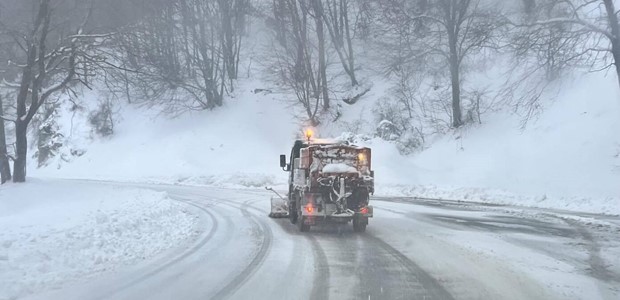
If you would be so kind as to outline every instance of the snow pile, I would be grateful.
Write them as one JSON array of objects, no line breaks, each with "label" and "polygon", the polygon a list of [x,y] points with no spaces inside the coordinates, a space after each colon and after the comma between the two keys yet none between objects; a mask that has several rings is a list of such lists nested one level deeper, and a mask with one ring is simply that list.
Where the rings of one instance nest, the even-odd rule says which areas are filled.
[{"label": "snow pile", "polygon": [[101,272],[113,270],[116,266],[134,263],[151,258],[165,250],[182,245],[194,236],[197,222],[194,216],[187,212],[185,206],[169,200],[165,193],[132,188],[122,188],[72,182],[45,182],[36,181],[21,185],[0,186],[0,274],[0,299],[11,299],[21,297],[47,289],[54,289],[73,281],[89,277]]},{"label": "snow pile", "polygon": [[355,167],[342,163],[332,163],[334,164],[329,164],[325,165],[322,169],[322,172],[327,173],[358,173],[358,171]]}]

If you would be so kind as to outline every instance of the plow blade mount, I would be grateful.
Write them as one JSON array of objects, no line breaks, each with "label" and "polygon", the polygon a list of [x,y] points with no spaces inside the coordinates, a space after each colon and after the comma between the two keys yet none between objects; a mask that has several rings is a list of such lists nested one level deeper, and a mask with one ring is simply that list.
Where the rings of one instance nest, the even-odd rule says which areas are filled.
[{"label": "plow blade mount", "polygon": [[269,215],[269,217],[274,218],[286,218],[289,216],[288,207],[288,201],[279,197],[271,197],[271,211]]}]

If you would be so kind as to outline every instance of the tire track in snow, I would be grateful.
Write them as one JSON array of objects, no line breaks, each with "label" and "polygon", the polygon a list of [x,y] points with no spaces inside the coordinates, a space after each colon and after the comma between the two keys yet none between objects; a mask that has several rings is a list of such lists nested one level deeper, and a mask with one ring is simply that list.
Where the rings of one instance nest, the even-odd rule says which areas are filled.
[{"label": "tire track in snow", "polygon": [[[300,234],[310,242],[312,249],[315,266],[314,264],[313,287],[309,299],[315,299],[320,300],[329,299],[329,292],[330,274],[328,261],[325,253],[317,239],[313,236],[304,234]],[[292,231],[290,226],[282,226],[281,223],[277,222],[287,234],[295,234],[300,235],[299,231]],[[268,211],[249,204],[248,207],[261,212],[267,215]]]},{"label": "tire track in snow", "polygon": [[[419,266],[408,258],[402,253],[384,241],[370,234],[366,234],[361,236],[363,240],[375,245],[377,249],[384,253],[386,253],[390,260],[395,261],[409,273],[407,278],[405,279],[410,286],[415,288],[414,293],[412,294],[404,294],[404,299],[440,299],[453,300],[454,298],[439,282]],[[380,278],[373,278],[369,283]]]},{"label": "tire track in snow", "polygon": [[605,262],[600,253],[601,251],[601,246],[599,242],[587,228],[576,220],[549,215],[550,216],[559,219],[570,226],[574,228],[584,241],[583,245],[588,254],[588,260],[589,268],[587,271],[594,277],[603,281],[611,283],[620,283],[620,274],[615,273],[609,269],[609,264]]},{"label": "tire track in snow", "polygon": [[437,280],[395,248],[369,233],[354,233],[350,227],[340,231],[335,228],[323,226],[314,231],[312,237],[316,240],[320,247],[325,249],[328,258],[333,262],[330,266],[333,277],[330,282],[332,296],[341,299],[442,299],[453,300],[452,295]]},{"label": "tire track in snow", "polygon": [[325,253],[320,244],[314,236],[307,236],[307,238],[311,243],[315,261],[315,269],[313,283],[313,288],[311,292],[310,299],[329,299],[329,294],[330,272],[327,257]]},{"label": "tire track in snow", "polygon": [[261,237],[260,246],[254,257],[248,265],[231,281],[212,296],[211,299],[226,299],[232,296],[238,290],[253,276],[256,271],[263,263],[271,247],[273,236],[271,229],[266,223],[248,211],[246,207],[250,203],[258,200],[251,201],[249,200],[242,203],[240,208],[227,201],[219,202],[221,204],[240,209],[243,216],[251,222],[256,231]]},{"label": "tire track in snow", "polygon": [[[402,295],[404,299],[413,298],[428,299],[454,299],[440,283],[403,254],[382,240],[369,234],[355,235],[353,240],[346,237],[341,242],[350,246],[350,251],[358,251],[358,245],[349,244],[356,240],[369,247],[368,257],[375,257],[375,268],[393,268],[394,264],[401,268],[400,273],[404,270],[406,278],[400,278],[401,281],[405,281],[404,289],[392,291],[386,291],[388,295]],[[221,201],[217,203],[239,209],[246,218],[250,220],[263,238],[260,249],[247,267],[229,283],[211,298],[216,299],[224,299],[229,298],[235,294],[261,266],[267,255],[273,237],[268,224],[254,214],[249,212],[248,208],[266,214],[266,210],[251,205],[259,200],[248,200],[242,203],[225,199],[213,199]],[[286,232],[291,234],[302,235],[310,242],[315,260],[315,269],[310,299],[328,299],[330,294],[330,273],[328,259],[319,239],[311,233],[307,234],[301,234],[295,230],[294,226],[286,226],[280,222],[275,222],[281,225]],[[361,285],[365,285],[364,289],[359,288],[360,292],[364,298],[372,296],[363,292],[369,288],[372,289],[386,279],[371,273],[358,274]],[[379,291],[385,296],[381,287],[377,287],[375,292]],[[385,270],[393,273],[394,270]]]}]

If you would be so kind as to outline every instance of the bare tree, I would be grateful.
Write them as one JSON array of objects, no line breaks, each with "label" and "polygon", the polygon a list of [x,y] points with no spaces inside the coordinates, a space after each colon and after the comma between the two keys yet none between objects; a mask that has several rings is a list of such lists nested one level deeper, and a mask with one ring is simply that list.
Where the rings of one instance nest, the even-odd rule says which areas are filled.
[{"label": "bare tree", "polygon": [[451,101],[452,127],[457,128],[464,124],[461,104],[462,96],[461,88],[464,62],[480,52],[484,48],[493,46],[496,42],[494,33],[504,23],[497,19],[501,15],[487,3],[483,4],[480,0],[438,0],[413,2],[405,0],[385,0],[383,4],[385,16],[398,27],[405,23],[410,27],[415,36],[412,41],[418,44],[408,56],[418,59],[423,56],[433,62],[439,61],[431,57],[440,58],[444,65],[433,65],[429,67],[446,67],[449,71],[451,90]]},{"label": "bare tree", "polygon": [[318,44],[318,52],[319,62],[318,73],[320,84],[320,89],[322,94],[323,106],[324,111],[327,111],[330,107],[330,100],[328,87],[327,80],[327,74],[326,41],[324,29],[325,18],[324,15],[324,10],[322,4],[322,0],[312,0],[312,6],[313,14],[309,14],[314,17],[315,21],[317,38]]},{"label": "bare tree", "polygon": [[6,136],[5,128],[4,123],[6,118],[4,116],[4,108],[3,98],[0,98],[0,184],[3,184],[11,179],[12,177],[9,160],[9,155],[7,151]]},{"label": "bare tree", "polygon": [[[38,0],[40,1],[13,1],[11,7],[15,9],[12,16],[3,16],[4,22],[0,25],[4,33],[10,36],[18,47],[17,55],[11,58],[19,72],[16,82],[10,85],[17,87],[16,101],[15,138],[16,136],[13,182],[24,182],[26,178],[26,165],[28,149],[28,126],[42,105],[47,102],[50,97],[68,87],[77,77],[76,67],[79,63],[78,58],[81,54],[80,41],[83,33],[82,28],[88,18],[88,7],[67,1]],[[64,18],[59,12],[68,12],[75,13],[75,7],[87,9],[81,25]],[[31,15],[25,14],[19,16],[18,12],[30,11]]]},{"label": "bare tree", "polygon": [[222,105],[225,94],[234,89],[234,81],[238,76],[242,40],[250,7],[248,0],[176,0],[172,1],[158,1],[144,4],[147,12],[144,17],[124,27],[115,37],[112,46],[119,51],[110,54],[118,56],[112,69],[110,84],[115,85],[115,90],[123,90],[127,97],[151,104],[164,105],[170,111],[183,111],[187,109],[211,109]]},{"label": "bare tree", "polygon": [[541,0],[528,2],[529,12],[517,27],[526,28],[520,47],[524,51],[539,53],[544,50],[549,50],[547,60],[543,60],[541,64],[547,67],[559,62],[565,65],[587,65],[594,71],[605,70],[614,66],[619,84],[620,86],[620,25],[617,20],[619,12],[616,8],[613,0]]},{"label": "bare tree", "polygon": [[[247,17],[250,7],[249,0],[218,0],[218,5],[221,12],[222,34],[221,34],[223,41],[222,40],[223,55],[227,68],[227,73],[230,80],[234,80],[238,78],[240,55],[242,44],[243,35],[247,21]],[[232,81],[230,86],[233,86]]]},{"label": "bare tree", "polygon": [[326,12],[325,23],[330,35],[335,50],[345,71],[349,77],[352,85],[355,86],[359,85],[356,75],[355,54],[352,39],[352,27],[353,25],[350,19],[350,13],[352,4],[350,0],[325,0],[326,4],[324,5]]},{"label": "bare tree", "polygon": [[316,0],[276,0],[273,2],[274,20],[275,24],[274,31],[277,43],[273,45],[278,81],[282,82],[288,90],[294,93],[298,101],[303,107],[310,122],[314,125],[318,124],[317,110],[322,106],[324,111],[330,108],[329,95],[329,90],[326,72],[326,41],[324,31],[323,13],[320,1]]}]

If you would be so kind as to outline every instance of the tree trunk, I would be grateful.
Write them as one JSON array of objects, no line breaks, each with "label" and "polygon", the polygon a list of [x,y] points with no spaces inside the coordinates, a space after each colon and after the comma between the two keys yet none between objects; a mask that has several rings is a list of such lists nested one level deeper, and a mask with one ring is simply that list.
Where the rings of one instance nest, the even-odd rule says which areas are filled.
[{"label": "tree trunk", "polygon": [[615,13],[616,11],[613,0],[603,0],[606,10],[608,22],[611,30],[612,36],[611,42],[612,48],[612,53],[614,60],[614,64],[616,69],[617,79],[620,86],[620,24],[618,23],[618,19]]},{"label": "tree trunk", "polygon": [[348,62],[349,76],[351,80],[352,86],[356,86],[359,85],[355,73],[355,60],[354,55],[355,55],[352,43],[352,39],[350,31],[350,26],[349,22],[348,9],[347,3],[341,1],[342,13],[344,18],[345,32],[345,36],[347,44],[348,52]]},{"label": "tree trunk", "polygon": [[[8,181],[12,179],[11,172],[7,150],[6,141],[6,137],[4,124],[4,120],[0,118],[0,184],[3,184]],[[0,116],[4,115],[3,114],[3,104],[0,98]]]},{"label": "tree trunk", "polygon": [[[232,22],[232,14],[237,12],[230,12],[233,8],[234,4],[229,2],[230,0],[220,0],[219,6],[220,8],[222,28],[222,53],[226,71],[228,77],[231,81],[237,79],[237,75],[235,71],[236,68],[235,63],[235,51],[234,34]],[[232,89],[232,83],[231,86]]]},{"label": "tree trunk", "polygon": [[27,123],[20,119],[19,117],[16,121],[16,128],[15,132],[16,138],[16,156],[14,162],[14,167],[13,182],[26,182],[26,172],[27,150]]},{"label": "tree trunk", "polygon": [[449,32],[448,36],[450,52],[450,59],[449,59],[451,78],[452,100],[453,122],[453,127],[458,128],[463,125],[461,108],[460,73],[459,60],[457,50],[457,40],[455,34]]},{"label": "tree trunk", "polygon": [[32,69],[35,63],[36,55],[35,45],[31,45],[28,50],[28,64],[23,68],[20,91],[17,97],[17,105],[16,114],[17,118],[15,124],[16,147],[15,160],[14,158],[13,182],[25,182],[26,172],[27,140],[27,110],[26,103],[29,89],[33,80],[32,75]]},{"label": "tree trunk", "polygon": [[352,86],[356,86],[359,84],[356,78],[355,71],[355,62],[354,57],[355,53],[353,49],[348,13],[349,8],[348,5],[347,0],[339,0],[338,3],[334,3],[328,2],[327,11],[323,10],[323,17],[324,23],[327,28],[335,49],[337,53],[344,70],[350,78]]},{"label": "tree trunk", "polygon": [[323,110],[326,111],[330,108],[330,102],[327,83],[326,70],[326,59],[325,40],[324,27],[323,12],[323,8],[319,0],[314,0],[314,8],[316,16],[317,35],[319,47],[319,74],[323,100]]}]

